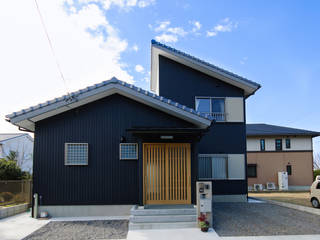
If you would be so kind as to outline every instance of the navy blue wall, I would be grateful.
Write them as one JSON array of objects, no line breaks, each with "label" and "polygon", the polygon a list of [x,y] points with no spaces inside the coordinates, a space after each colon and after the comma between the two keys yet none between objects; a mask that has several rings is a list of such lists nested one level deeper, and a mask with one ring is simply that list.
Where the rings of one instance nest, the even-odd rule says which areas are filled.
[{"label": "navy blue wall", "polygon": [[[166,97],[192,108],[195,108],[195,97],[198,96],[223,97],[244,97],[244,93],[243,90],[212,77],[162,56],[159,56],[159,95]],[[202,138],[198,145],[198,150],[199,154],[211,154],[215,153],[238,154],[246,154],[246,127],[245,122],[241,123],[232,123],[228,122],[222,123],[217,122],[211,127],[209,132]],[[232,180],[222,181],[218,181],[213,181],[213,194],[247,194],[247,180]]]},{"label": "navy blue wall", "polygon": [[[139,160],[119,160],[119,145],[121,136],[125,136],[127,142],[139,142],[126,129],[134,127],[194,127],[193,125],[184,121],[119,95],[116,94],[36,123],[34,150],[34,186],[33,191],[41,196],[40,204],[47,205],[104,204],[138,204],[141,195],[139,177],[142,171],[139,167]],[[89,155],[88,166],[64,166],[64,146],[65,142],[83,142],[89,144]],[[140,151],[139,155],[140,161],[143,157]]]}]

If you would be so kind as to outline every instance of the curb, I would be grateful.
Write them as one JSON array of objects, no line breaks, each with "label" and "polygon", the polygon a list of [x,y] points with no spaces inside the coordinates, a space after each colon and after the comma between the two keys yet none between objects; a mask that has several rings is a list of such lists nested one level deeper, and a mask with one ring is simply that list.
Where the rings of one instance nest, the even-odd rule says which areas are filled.
[{"label": "curb", "polygon": [[276,205],[293,209],[309,213],[313,214],[318,215],[320,216],[320,209],[309,207],[299,205],[288,203],[281,202],[272,200],[268,200],[259,198],[255,198],[263,201],[264,201],[268,203]]}]

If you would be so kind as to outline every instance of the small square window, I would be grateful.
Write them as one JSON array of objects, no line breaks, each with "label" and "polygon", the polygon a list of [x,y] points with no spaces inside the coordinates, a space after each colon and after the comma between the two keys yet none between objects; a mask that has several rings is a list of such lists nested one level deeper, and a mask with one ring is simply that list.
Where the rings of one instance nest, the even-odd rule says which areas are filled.
[{"label": "small square window", "polygon": [[289,149],[291,148],[291,141],[288,137],[285,141],[286,143],[286,148]]},{"label": "small square window", "polygon": [[256,178],[257,176],[257,165],[255,164],[248,164],[247,167],[247,177],[250,178]]},{"label": "small square window", "polygon": [[134,159],[138,159],[138,144],[136,143],[120,143],[120,159],[123,160]]},{"label": "small square window", "polygon": [[86,143],[65,143],[65,165],[88,165],[88,144]]}]

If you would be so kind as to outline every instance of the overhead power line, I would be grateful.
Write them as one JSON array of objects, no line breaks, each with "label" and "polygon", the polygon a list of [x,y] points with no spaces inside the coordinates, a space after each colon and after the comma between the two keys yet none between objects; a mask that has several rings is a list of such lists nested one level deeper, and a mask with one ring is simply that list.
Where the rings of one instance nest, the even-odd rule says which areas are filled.
[{"label": "overhead power line", "polygon": [[37,0],[33,0],[35,1],[36,8],[40,18],[44,31],[46,36],[52,53],[56,63],[57,68],[59,72],[61,78],[64,84],[67,93],[69,96],[69,92],[68,89],[67,84],[62,71],[57,57],[54,50],[53,45],[48,32],[42,15],[38,4]]}]

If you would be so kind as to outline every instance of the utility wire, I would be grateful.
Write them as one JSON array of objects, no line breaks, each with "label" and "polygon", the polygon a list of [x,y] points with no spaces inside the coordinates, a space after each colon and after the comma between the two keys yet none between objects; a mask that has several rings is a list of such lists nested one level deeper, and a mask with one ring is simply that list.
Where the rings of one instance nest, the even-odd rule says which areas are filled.
[{"label": "utility wire", "polygon": [[66,89],[68,95],[70,94],[68,90],[67,84],[62,71],[57,57],[54,50],[53,45],[50,39],[50,37],[48,32],[42,15],[38,4],[37,0],[33,0],[35,1],[36,8],[40,18],[44,31],[46,36],[52,53],[56,63],[58,71]]}]

